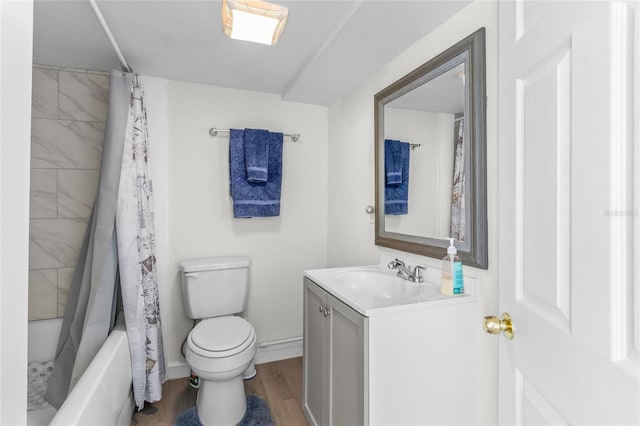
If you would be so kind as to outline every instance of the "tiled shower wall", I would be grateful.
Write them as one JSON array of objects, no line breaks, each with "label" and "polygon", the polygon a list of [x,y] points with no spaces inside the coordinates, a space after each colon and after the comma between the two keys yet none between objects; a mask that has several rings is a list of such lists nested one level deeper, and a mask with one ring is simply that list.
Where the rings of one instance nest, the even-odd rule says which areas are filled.
[{"label": "tiled shower wall", "polygon": [[31,159],[29,286],[29,319],[43,319],[63,316],[69,287],[93,204],[98,180],[105,123],[108,105],[108,92],[109,78],[107,73],[66,69],[34,65],[33,77]]}]

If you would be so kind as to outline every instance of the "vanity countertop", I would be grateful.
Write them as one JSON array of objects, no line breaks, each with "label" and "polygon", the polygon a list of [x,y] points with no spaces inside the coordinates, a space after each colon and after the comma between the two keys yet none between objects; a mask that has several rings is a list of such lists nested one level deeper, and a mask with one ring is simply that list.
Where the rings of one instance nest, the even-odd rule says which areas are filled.
[{"label": "vanity countertop", "polygon": [[368,317],[439,307],[450,304],[469,303],[475,301],[474,290],[476,280],[465,276],[465,296],[449,297],[441,295],[439,282],[440,270],[433,268],[429,268],[424,272],[424,283],[415,283],[396,276],[396,271],[388,269],[386,264],[375,265],[311,270],[304,271],[304,275],[329,293],[343,302],[362,315]]}]

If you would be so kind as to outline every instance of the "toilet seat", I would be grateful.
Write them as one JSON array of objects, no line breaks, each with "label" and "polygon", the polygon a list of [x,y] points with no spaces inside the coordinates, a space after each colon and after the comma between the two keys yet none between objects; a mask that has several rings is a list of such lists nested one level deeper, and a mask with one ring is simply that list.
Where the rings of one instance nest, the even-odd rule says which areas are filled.
[{"label": "toilet seat", "polygon": [[199,322],[190,333],[188,346],[194,353],[207,358],[220,358],[233,356],[242,352],[254,344],[256,339],[255,332],[251,324],[242,318],[235,316],[225,316],[213,318],[205,319]]}]

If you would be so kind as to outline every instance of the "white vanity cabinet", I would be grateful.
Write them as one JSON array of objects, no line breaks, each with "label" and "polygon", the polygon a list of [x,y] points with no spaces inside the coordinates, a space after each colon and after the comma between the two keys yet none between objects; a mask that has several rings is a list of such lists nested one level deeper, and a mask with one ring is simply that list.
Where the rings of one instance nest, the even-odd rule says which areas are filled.
[{"label": "white vanity cabinet", "polygon": [[481,316],[472,294],[457,298],[438,297],[410,305],[370,309],[362,308],[326,282],[324,273],[319,270],[305,272],[304,288],[303,409],[311,425],[323,426],[394,425],[454,425],[475,423],[480,404],[475,399],[477,376],[483,374],[482,363],[476,357],[476,340],[484,338],[479,320]]},{"label": "white vanity cabinet", "polygon": [[304,346],[303,369],[303,408],[310,422],[317,425],[361,425],[366,423],[365,375],[366,365],[365,353],[367,330],[367,319],[334,297],[305,277],[304,282]]}]

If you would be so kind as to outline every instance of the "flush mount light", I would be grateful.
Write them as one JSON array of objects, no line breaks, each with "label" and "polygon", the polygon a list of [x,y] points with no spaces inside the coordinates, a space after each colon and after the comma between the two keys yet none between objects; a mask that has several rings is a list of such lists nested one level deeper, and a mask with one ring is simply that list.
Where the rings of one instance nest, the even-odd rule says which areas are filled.
[{"label": "flush mount light", "polygon": [[223,28],[226,35],[233,39],[243,40],[270,45],[277,43],[286,23],[288,15],[288,8],[259,0],[223,0],[222,9],[222,18]]}]

